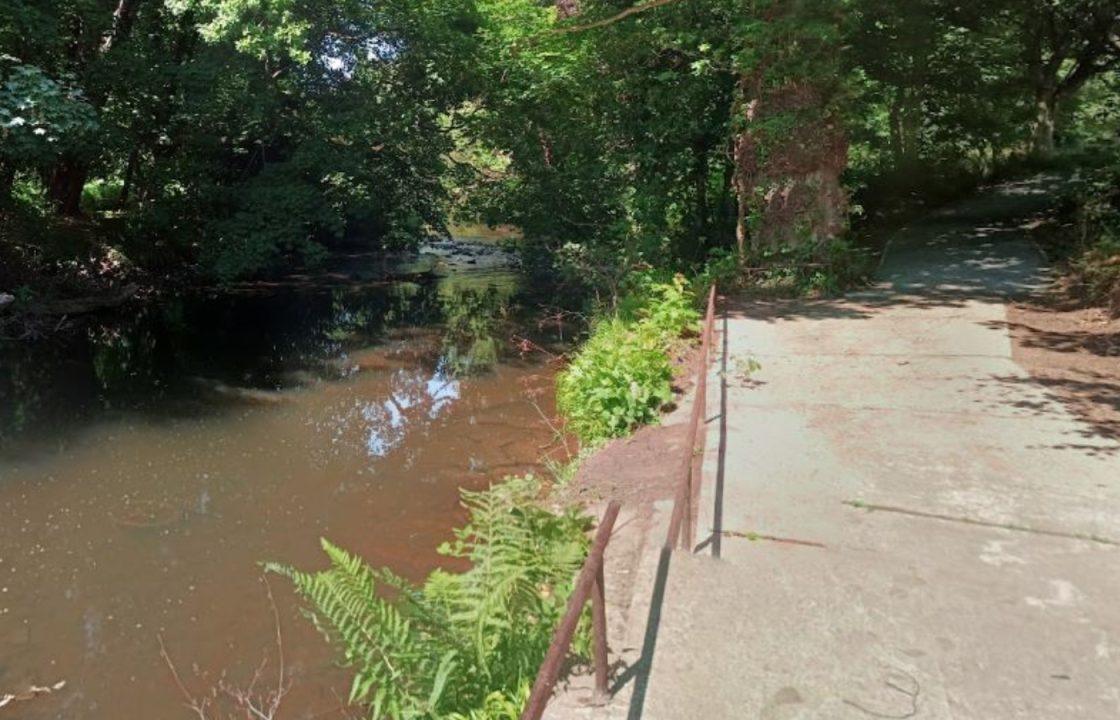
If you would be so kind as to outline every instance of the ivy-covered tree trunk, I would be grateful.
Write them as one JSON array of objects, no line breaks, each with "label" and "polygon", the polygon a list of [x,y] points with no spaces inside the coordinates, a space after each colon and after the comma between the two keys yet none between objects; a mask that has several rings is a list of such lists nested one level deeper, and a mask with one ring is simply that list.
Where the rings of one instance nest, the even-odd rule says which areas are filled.
[{"label": "ivy-covered tree trunk", "polygon": [[738,201],[737,240],[741,256],[749,243],[755,249],[816,245],[840,236],[847,226],[848,196],[840,181],[847,164],[848,140],[839,106],[844,73],[837,64],[839,25],[834,6],[826,2],[797,2],[774,0],[763,4],[764,29],[751,41],[755,47],[753,62],[744,70],[740,82],[736,140],[734,150]]},{"label": "ivy-covered tree trunk", "polygon": [[[812,86],[789,85],[768,93],[749,116],[736,146],[739,204],[737,235],[740,251],[744,251],[747,238],[754,249],[789,247],[820,243],[839,237],[847,227],[848,195],[840,180],[847,165],[848,137],[839,118],[828,115],[813,120],[814,114],[822,109],[822,98]],[[778,114],[788,115],[790,123],[780,123],[782,132],[771,132],[766,121]]]}]

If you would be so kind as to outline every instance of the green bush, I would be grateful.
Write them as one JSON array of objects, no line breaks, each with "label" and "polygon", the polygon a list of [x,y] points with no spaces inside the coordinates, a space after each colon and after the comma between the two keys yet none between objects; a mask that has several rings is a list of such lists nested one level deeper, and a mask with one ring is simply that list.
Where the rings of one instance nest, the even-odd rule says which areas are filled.
[{"label": "green bush", "polygon": [[[517,720],[587,552],[589,519],[573,510],[555,514],[538,505],[541,483],[532,476],[512,478],[483,492],[462,492],[471,519],[440,551],[445,555],[470,561],[470,569],[458,574],[437,569],[420,588],[384,569],[373,569],[356,557],[324,540],[322,545],[332,565],[326,570],[308,574],[283,565],[268,564],[268,569],[288,577],[311,606],[310,617],[342,651],[344,663],[355,670],[349,701],[367,707],[371,718],[470,720]],[[588,644],[586,628],[581,628],[574,646],[577,653],[585,651]]]},{"label": "green bush", "polygon": [[[679,341],[684,334],[696,331],[700,316],[696,308],[698,299],[690,292],[691,284],[679,273],[667,281],[660,281],[644,278],[640,281],[640,296],[642,300],[637,312],[640,324],[645,331],[654,333],[657,339],[664,344],[670,345]],[[706,292],[706,285],[703,289],[697,287],[698,292]]]},{"label": "green bush", "polygon": [[662,407],[672,400],[672,368],[668,354],[690,333],[694,335],[699,317],[687,281],[680,275],[667,282],[658,282],[645,277],[638,279],[633,290],[622,302],[616,316],[596,324],[589,338],[557,380],[557,403],[569,426],[585,443],[596,444],[610,438],[624,435],[637,426],[657,422]]},{"label": "green bush", "polygon": [[1076,248],[1070,262],[1071,269],[1081,286],[1086,300],[1093,303],[1109,304],[1114,311],[1120,311],[1120,162],[1094,172],[1081,189],[1076,200],[1075,220],[1078,232]]},{"label": "green bush", "polygon": [[600,322],[572,362],[557,378],[557,403],[569,426],[584,442],[594,444],[606,439],[623,435],[636,426],[653,422],[657,419],[661,407],[672,399],[671,383],[672,373],[666,352],[654,342],[655,336],[617,318]]}]

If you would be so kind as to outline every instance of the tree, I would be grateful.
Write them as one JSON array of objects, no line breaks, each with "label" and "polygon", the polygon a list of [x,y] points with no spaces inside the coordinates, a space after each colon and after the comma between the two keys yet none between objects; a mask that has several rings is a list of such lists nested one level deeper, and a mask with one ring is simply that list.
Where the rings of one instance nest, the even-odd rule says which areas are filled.
[{"label": "tree", "polygon": [[748,238],[756,248],[820,243],[837,238],[847,226],[847,193],[840,180],[847,166],[848,141],[844,113],[847,81],[839,53],[843,35],[843,8],[831,2],[795,2],[788,0],[757,0],[751,4],[751,21],[743,25],[736,65],[740,73],[736,118],[735,158],[738,211],[736,235],[740,256],[744,255]]},{"label": "tree", "polygon": [[1115,0],[1022,0],[1020,17],[1026,78],[1033,95],[1035,114],[1032,129],[1031,147],[1034,154],[1045,157],[1053,152],[1058,106],[1081,88],[1089,80],[1115,67],[1120,60],[1120,3]]},{"label": "tree", "polygon": [[22,167],[49,164],[97,128],[96,114],[79,89],[70,84],[53,79],[37,66],[24,64],[11,55],[0,55],[0,163],[0,206],[8,201],[16,172]]}]

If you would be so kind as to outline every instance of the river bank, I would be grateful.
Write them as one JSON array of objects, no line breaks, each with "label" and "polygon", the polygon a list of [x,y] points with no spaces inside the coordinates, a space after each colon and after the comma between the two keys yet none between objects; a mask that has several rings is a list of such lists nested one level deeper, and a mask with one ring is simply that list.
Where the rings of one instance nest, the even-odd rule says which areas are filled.
[{"label": "river bank", "polygon": [[512,272],[521,268],[518,254],[502,244],[509,233],[487,233],[475,228],[466,228],[474,234],[430,238],[411,251],[337,250],[318,264],[252,280],[218,283],[189,267],[164,272],[136,267],[114,247],[86,239],[86,250],[64,261],[45,261],[29,257],[16,245],[0,243],[0,338],[19,341],[32,341],[81,324],[86,316],[159,302],[185,295],[205,293],[248,293],[283,288],[324,288],[398,282],[425,282],[459,272]]}]

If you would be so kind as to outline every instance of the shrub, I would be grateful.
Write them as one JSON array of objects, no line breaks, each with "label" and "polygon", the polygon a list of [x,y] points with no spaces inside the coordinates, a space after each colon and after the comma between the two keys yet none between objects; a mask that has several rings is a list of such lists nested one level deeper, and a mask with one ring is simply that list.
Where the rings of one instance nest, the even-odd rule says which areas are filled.
[{"label": "shrub", "polygon": [[671,383],[672,373],[666,352],[652,341],[651,334],[616,318],[600,322],[568,367],[557,378],[557,403],[569,426],[584,442],[594,444],[606,439],[623,435],[636,426],[652,422],[658,418],[660,408],[672,399]]},{"label": "shrub", "polygon": [[647,277],[638,278],[630,294],[623,300],[615,317],[597,323],[589,338],[557,380],[557,402],[570,427],[585,443],[596,444],[610,438],[624,435],[637,426],[657,421],[662,407],[672,400],[672,370],[668,353],[690,332],[694,333],[699,318],[686,279],[678,275],[669,282],[658,282]]},{"label": "shrub", "polygon": [[[310,574],[272,563],[265,567],[289,578],[311,607],[310,617],[342,651],[344,663],[355,670],[349,701],[368,707],[370,718],[474,720],[515,720],[523,706],[587,551],[589,519],[572,510],[554,514],[538,505],[541,483],[532,476],[512,478],[483,492],[463,492],[463,502],[470,514],[469,524],[455,531],[455,539],[439,549],[443,555],[470,560],[471,568],[459,574],[437,569],[420,588],[385,569],[372,569],[361,560],[324,540],[322,545],[332,565],[326,570]],[[575,645],[577,652],[587,648],[587,632],[583,627]]]},{"label": "shrub", "polygon": [[[637,312],[642,327],[645,331],[654,333],[659,342],[670,344],[680,340],[683,334],[695,331],[700,318],[696,308],[697,300],[690,292],[691,284],[679,273],[666,283],[645,279],[640,282],[642,302]],[[707,286],[697,290],[702,293],[707,291]]]},{"label": "shrub", "polygon": [[109,210],[119,203],[124,184],[118,180],[94,179],[84,185],[81,197],[81,206],[84,212],[91,213],[96,213]]},{"label": "shrub", "polygon": [[1120,311],[1120,162],[1099,170],[1091,176],[1080,191],[1076,203],[1075,219],[1078,231],[1077,246],[1069,264],[1088,302],[1109,304],[1114,312]]}]

